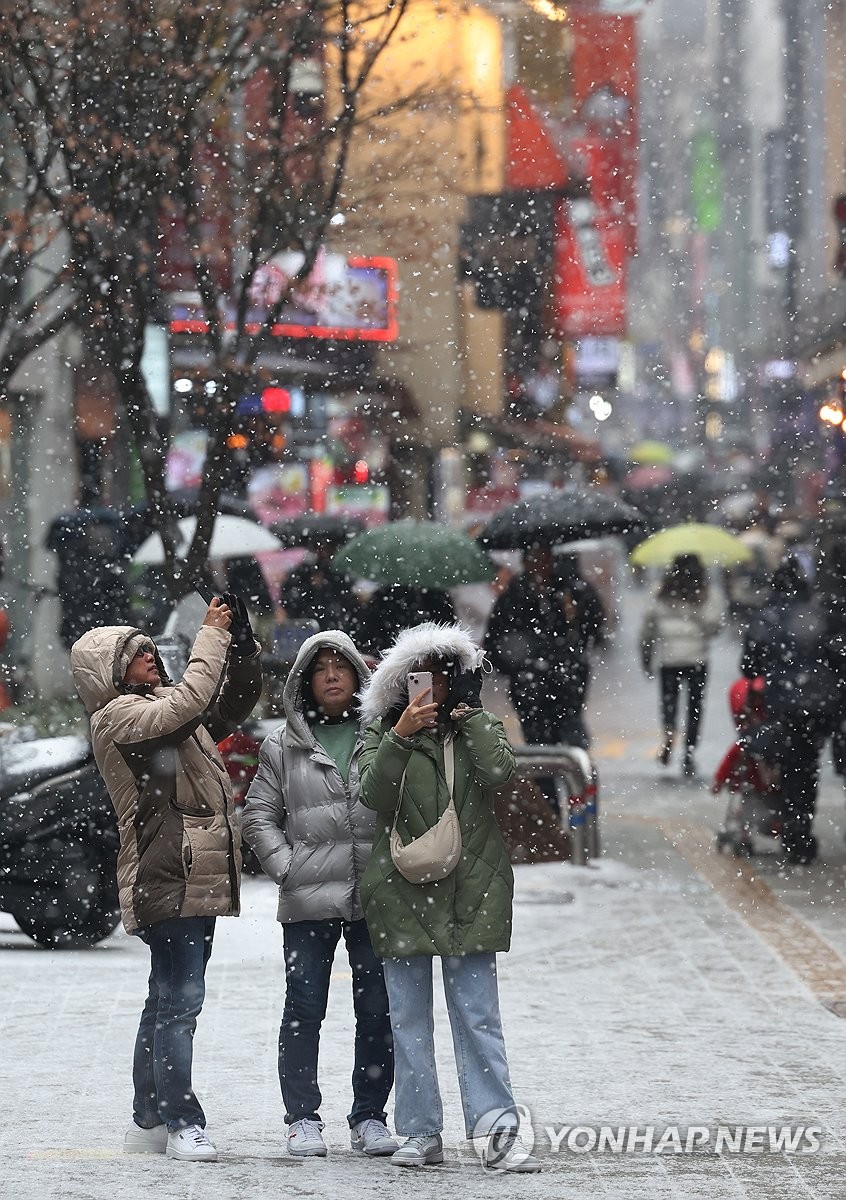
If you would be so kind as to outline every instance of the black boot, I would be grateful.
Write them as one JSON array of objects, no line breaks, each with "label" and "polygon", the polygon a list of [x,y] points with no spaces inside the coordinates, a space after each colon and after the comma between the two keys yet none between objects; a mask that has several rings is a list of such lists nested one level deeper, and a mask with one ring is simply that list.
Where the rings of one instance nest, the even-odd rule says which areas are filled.
[{"label": "black boot", "polygon": [[682,772],[685,778],[694,778],[696,771],[692,746],[686,746],[684,753],[682,767]]},{"label": "black boot", "polygon": [[662,742],[657,755],[657,761],[662,766],[667,766],[671,756],[674,738],[673,732],[665,732]]}]

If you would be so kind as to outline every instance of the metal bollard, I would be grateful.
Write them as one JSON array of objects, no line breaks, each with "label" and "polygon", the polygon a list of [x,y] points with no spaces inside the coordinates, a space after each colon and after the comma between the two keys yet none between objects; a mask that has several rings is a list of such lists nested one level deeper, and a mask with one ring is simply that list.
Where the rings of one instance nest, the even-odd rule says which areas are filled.
[{"label": "metal bollard", "polygon": [[577,865],[587,865],[588,859],[588,848],[586,834],[586,807],[583,796],[579,794],[571,794],[566,797],[569,829],[572,847],[572,862]]},{"label": "metal bollard", "polygon": [[530,745],[518,747],[516,754],[518,768],[531,777],[542,774],[553,777],[561,824],[570,837],[572,850],[572,861],[578,865],[587,865],[589,858],[599,856],[598,805],[598,776],[588,754],[583,749],[561,745]]},{"label": "metal bollard", "polygon": [[585,793],[585,818],[587,851],[590,858],[598,858],[601,853],[598,812],[598,773],[592,765],[590,778]]}]

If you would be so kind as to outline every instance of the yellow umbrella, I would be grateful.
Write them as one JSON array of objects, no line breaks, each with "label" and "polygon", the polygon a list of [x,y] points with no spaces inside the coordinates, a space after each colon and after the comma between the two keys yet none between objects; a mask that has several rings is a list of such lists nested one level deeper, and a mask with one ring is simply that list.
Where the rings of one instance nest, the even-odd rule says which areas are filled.
[{"label": "yellow umbrella", "polygon": [[726,530],[716,526],[691,522],[659,531],[637,545],[630,555],[631,564],[642,567],[670,565],[678,555],[696,554],[706,566],[728,566],[753,559],[753,551],[737,537]]},{"label": "yellow umbrella", "polygon": [[672,463],[675,457],[673,449],[665,444],[655,440],[644,440],[631,447],[628,453],[629,462],[645,465],[663,465]]}]

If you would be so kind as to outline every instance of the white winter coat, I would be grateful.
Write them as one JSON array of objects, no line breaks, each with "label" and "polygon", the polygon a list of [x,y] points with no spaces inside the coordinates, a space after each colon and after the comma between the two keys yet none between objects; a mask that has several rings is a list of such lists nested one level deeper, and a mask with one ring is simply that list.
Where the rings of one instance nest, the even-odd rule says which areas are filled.
[{"label": "white winter coat", "polygon": [[644,616],[641,634],[642,647],[651,649],[651,664],[653,669],[661,666],[678,667],[707,663],[709,641],[719,631],[724,619],[723,605],[710,589],[703,603],[655,597]]}]

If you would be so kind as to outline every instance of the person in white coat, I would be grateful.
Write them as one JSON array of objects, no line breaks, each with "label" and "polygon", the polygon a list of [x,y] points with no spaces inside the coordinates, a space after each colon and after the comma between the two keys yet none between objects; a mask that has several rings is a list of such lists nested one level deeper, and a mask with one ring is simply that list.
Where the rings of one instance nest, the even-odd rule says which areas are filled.
[{"label": "person in white coat", "polygon": [[687,702],[682,769],[685,776],[695,775],[695,749],[697,745],[707,680],[709,643],[719,630],[724,620],[723,605],[709,587],[706,570],[696,554],[684,554],[677,557],[668,570],[656,596],[645,612],[641,632],[641,654],[643,667],[650,676],[657,670],[660,688],[659,699],[663,734],[657,757],[662,766],[668,766],[676,737],[680,697],[683,689],[687,690]]}]

